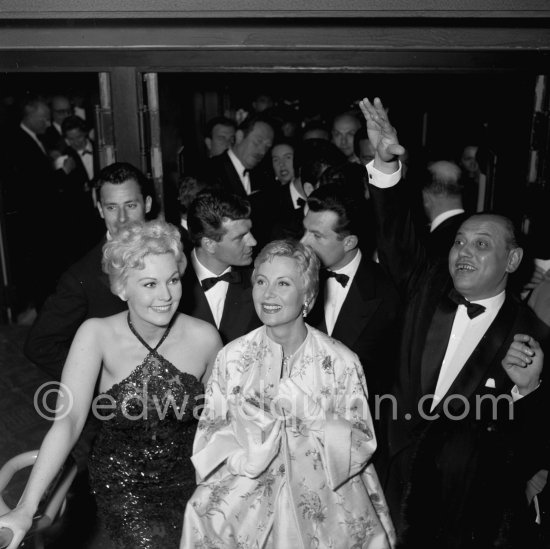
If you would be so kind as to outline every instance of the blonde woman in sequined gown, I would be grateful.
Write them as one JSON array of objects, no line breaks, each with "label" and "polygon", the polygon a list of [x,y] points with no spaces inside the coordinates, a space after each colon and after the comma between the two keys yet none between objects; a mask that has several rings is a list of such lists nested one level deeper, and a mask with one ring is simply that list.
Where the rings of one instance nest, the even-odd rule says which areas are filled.
[{"label": "blonde woman in sequined gown", "polygon": [[181,549],[303,549],[307,548],[356,549],[388,549],[394,546],[395,534],[380,483],[370,459],[377,448],[369,409],[364,375],[358,357],[344,345],[306,324],[303,320],[317,295],[319,262],[311,248],[294,241],[276,241],[267,245],[256,258],[252,280],[255,309],[264,325],[225,346],[219,354],[206,390],[206,406],[199,422],[192,459],[197,471],[198,485],[185,510]]},{"label": "blonde woman in sequined gown", "polygon": [[[114,545],[119,548],[168,549],[177,547],[181,534],[181,521],[186,501],[195,487],[193,468],[189,459],[204,382],[208,377],[221,344],[217,331],[209,324],[176,312],[181,293],[180,277],[186,266],[177,228],[162,222],[154,221],[126,229],[104,246],[103,266],[108,275],[112,291],[128,303],[128,311],[107,318],[87,320],[77,332],[64,367],[56,419],[45,438],[38,458],[18,506],[0,519],[0,527],[10,528],[15,534],[9,549],[15,549],[30,526],[41,496],[64,462],[80,434],[90,408],[102,421],[89,461],[90,478],[98,506]],[[96,381],[100,394],[94,398]]]}]

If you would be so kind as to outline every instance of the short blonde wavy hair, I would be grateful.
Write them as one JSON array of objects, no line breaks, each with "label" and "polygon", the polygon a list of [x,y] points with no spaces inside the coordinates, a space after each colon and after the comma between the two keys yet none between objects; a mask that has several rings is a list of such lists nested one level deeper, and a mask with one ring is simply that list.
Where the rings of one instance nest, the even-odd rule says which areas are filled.
[{"label": "short blonde wavy hair", "polygon": [[109,277],[111,291],[116,295],[120,295],[125,290],[129,269],[144,269],[144,257],[151,254],[158,255],[168,253],[173,253],[180,276],[184,273],[187,261],[182,249],[180,234],[176,227],[163,221],[155,220],[149,222],[132,224],[122,230],[111,240],[103,246],[103,253],[102,266],[103,270]]},{"label": "short blonde wavy hair", "polygon": [[297,261],[298,268],[304,282],[306,293],[305,298],[308,304],[307,311],[308,313],[313,306],[318,293],[320,261],[311,247],[293,239],[286,239],[282,240],[275,240],[265,245],[256,258],[254,262],[254,269],[251,279],[254,284],[257,270],[259,266],[275,257],[288,257]]}]

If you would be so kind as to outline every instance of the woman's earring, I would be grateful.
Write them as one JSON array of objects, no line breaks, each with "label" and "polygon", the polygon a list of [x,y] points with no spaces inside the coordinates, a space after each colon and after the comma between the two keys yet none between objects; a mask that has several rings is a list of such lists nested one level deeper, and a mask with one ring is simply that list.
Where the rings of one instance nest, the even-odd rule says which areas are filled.
[{"label": "woman's earring", "polygon": [[308,311],[308,307],[309,303],[310,302],[306,301],[303,306],[302,311],[302,315],[304,318],[307,317]]}]

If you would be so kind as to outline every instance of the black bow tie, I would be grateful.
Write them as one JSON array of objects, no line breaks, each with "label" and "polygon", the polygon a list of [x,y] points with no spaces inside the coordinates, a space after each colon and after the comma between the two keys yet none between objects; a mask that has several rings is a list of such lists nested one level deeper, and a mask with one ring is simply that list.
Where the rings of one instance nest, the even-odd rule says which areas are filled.
[{"label": "black bow tie", "polygon": [[297,209],[302,209],[306,203],[306,200],[302,199],[304,198],[298,197],[296,201]]},{"label": "black bow tie", "polygon": [[237,283],[241,282],[241,273],[237,271],[230,271],[225,273],[218,277],[212,277],[206,278],[201,281],[201,286],[205,292],[212,288],[216,284],[221,281],[224,281],[230,283]]},{"label": "black bow tie", "polygon": [[84,156],[88,154],[88,155],[92,155],[92,152],[86,149],[81,152],[81,156]]},{"label": "black bow tie", "polygon": [[340,283],[341,286],[345,288],[348,283],[350,277],[348,275],[334,272],[327,269],[322,269],[321,274],[325,279],[325,280],[329,278],[335,278],[338,283]]},{"label": "black bow tie", "polygon": [[452,288],[449,293],[449,298],[458,305],[464,305],[467,309],[467,313],[470,319],[472,319],[478,316],[483,313],[486,309],[486,307],[480,304],[472,303],[465,298],[454,288]]}]

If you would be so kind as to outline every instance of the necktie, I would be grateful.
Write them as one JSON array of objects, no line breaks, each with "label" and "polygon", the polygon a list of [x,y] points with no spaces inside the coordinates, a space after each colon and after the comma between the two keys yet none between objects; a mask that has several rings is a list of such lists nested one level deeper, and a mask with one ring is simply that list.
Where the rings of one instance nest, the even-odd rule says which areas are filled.
[{"label": "necktie", "polygon": [[465,298],[454,288],[452,288],[449,293],[449,298],[458,305],[462,305],[466,306],[468,315],[471,320],[484,312],[486,308],[482,305],[474,303],[472,303]]},{"label": "necktie", "polygon": [[334,272],[327,269],[323,269],[320,274],[325,278],[325,280],[329,278],[335,278],[338,283],[343,287],[345,288],[348,283],[349,279],[349,276],[344,274]]},{"label": "necktie", "polygon": [[218,277],[212,277],[206,278],[201,281],[201,286],[205,292],[212,288],[216,284],[221,281],[224,281],[230,283],[237,283],[241,282],[241,273],[236,271],[230,271]]}]

